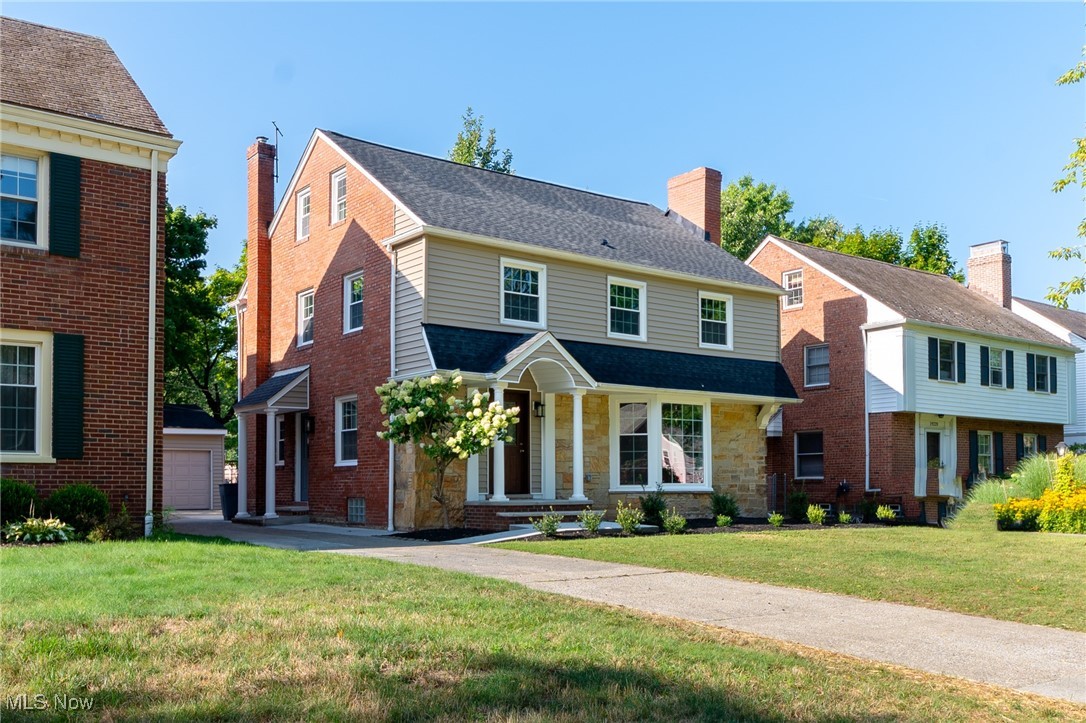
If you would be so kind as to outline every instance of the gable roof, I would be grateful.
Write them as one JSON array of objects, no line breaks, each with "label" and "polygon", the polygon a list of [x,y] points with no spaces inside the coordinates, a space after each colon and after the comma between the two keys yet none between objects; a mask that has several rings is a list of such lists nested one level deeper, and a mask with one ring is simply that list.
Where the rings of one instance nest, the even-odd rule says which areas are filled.
[{"label": "gable roof", "polygon": [[0,73],[4,79],[0,86],[0,100],[17,105],[43,110],[166,136],[171,135],[145,96],[105,39],[0,16]]},{"label": "gable roof", "polygon": [[354,161],[427,226],[528,244],[546,249],[592,257],[607,261],[675,272],[774,290],[779,287],[726,251],[705,241],[674,213],[669,214],[648,203],[627,200],[522,177],[472,167],[437,158],[356,139],[330,131],[319,131]]},{"label": "gable roof", "polygon": [[1086,313],[1070,309],[1065,309],[1041,302],[1014,297],[1014,301],[1019,303],[1038,314],[1082,338],[1086,338]]},{"label": "gable roof", "polygon": [[226,428],[215,420],[206,411],[195,405],[171,404],[163,404],[163,428],[221,430]]},{"label": "gable roof", "polygon": [[790,241],[769,235],[766,239],[838,277],[847,284],[888,307],[906,320],[948,327],[1070,349],[1070,345],[1011,311],[987,299],[947,276],[909,268]]}]

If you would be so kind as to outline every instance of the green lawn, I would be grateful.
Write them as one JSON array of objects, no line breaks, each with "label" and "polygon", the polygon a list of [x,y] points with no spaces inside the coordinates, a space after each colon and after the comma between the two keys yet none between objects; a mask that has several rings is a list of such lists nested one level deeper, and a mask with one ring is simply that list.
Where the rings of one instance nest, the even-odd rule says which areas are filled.
[{"label": "green lawn", "polygon": [[763,532],[505,543],[501,546],[513,549],[708,574],[844,594],[1086,632],[1086,536],[1031,533],[995,532],[993,516],[975,510],[969,512],[953,529],[907,527],[806,530],[774,530]]},{"label": "green lawn", "polygon": [[297,553],[232,544],[180,539],[168,541],[0,549],[2,568],[0,666],[4,721],[32,716],[8,709],[7,697],[21,693],[94,697],[94,708],[87,718],[133,719],[590,720],[981,720],[1086,718],[1086,708],[812,651],[713,629],[643,617],[531,591],[507,583],[386,562],[320,553]]}]

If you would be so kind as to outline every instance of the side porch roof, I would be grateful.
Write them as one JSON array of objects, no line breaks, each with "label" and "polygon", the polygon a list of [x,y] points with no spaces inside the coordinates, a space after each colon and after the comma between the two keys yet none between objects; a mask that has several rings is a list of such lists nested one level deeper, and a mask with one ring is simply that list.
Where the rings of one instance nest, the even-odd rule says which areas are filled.
[{"label": "side porch roof", "polygon": [[283,411],[306,411],[309,407],[309,366],[277,372],[234,405],[235,412],[260,412],[272,410]]}]

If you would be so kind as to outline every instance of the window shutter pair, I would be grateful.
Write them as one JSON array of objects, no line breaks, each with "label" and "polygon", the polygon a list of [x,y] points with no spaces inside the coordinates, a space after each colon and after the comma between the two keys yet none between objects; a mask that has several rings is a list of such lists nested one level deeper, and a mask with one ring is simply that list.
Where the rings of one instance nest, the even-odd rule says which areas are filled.
[{"label": "window shutter pair", "polygon": [[80,211],[81,189],[81,158],[53,152],[50,156],[49,178],[49,252],[54,255],[79,259],[81,242],[80,237],[81,220]]},{"label": "window shutter pair", "polygon": [[[928,379],[939,380],[939,339],[935,337],[928,337]],[[957,383],[966,383],[966,363],[965,344],[962,342],[956,342],[955,347],[956,351]]]},{"label": "window shutter pair", "polygon": [[55,334],[53,338],[53,457],[57,459],[79,459],[83,458],[84,438],[84,370],[85,352],[83,335]]},{"label": "window shutter pair", "polygon": [[990,347],[981,345],[980,348],[980,384],[983,386],[990,386]]}]

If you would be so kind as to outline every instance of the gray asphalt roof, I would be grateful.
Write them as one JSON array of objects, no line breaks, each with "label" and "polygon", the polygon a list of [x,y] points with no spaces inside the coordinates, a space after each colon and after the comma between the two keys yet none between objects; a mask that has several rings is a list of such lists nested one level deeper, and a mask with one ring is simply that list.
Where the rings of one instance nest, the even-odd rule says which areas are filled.
[{"label": "gray asphalt roof", "polygon": [[1082,338],[1086,338],[1086,313],[1070,309],[1062,309],[1046,303],[1015,297],[1015,300],[1044,317],[1052,321]]},{"label": "gray asphalt roof", "polygon": [[249,394],[235,404],[234,409],[245,408],[260,405],[265,403],[301,376],[307,373],[310,368],[306,367],[289,373],[285,373],[270,377]]},{"label": "gray asphalt roof", "polygon": [[168,428],[201,429],[210,429],[217,430],[224,429],[223,425],[219,423],[205,411],[196,405],[170,404],[163,404],[163,427]]},{"label": "gray asphalt roof", "polygon": [[328,131],[322,131],[428,225],[612,261],[774,289],[776,285],[721,248],[711,244],[655,206],[512,175],[470,167],[442,159],[371,143]]}]

